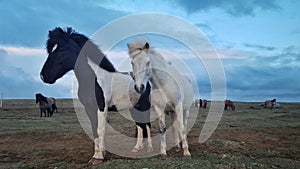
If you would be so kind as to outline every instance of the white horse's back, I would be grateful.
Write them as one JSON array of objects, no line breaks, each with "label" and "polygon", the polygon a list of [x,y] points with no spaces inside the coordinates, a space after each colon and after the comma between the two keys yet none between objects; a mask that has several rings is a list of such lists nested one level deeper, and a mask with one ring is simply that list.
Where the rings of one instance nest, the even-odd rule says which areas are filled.
[{"label": "white horse's back", "polygon": [[140,97],[140,94],[135,91],[134,88],[134,82],[131,76],[120,73],[115,73],[109,72],[101,68],[91,60],[88,60],[89,65],[91,66],[95,73],[97,78],[97,81],[102,88],[104,93],[104,97],[109,107],[114,105],[119,110],[127,110],[133,107],[138,101]]},{"label": "white horse's back", "polygon": [[[150,49],[150,55],[149,55],[151,60],[153,71],[158,74],[158,78],[153,77],[152,83],[154,83],[155,87],[160,89],[163,90],[166,96],[174,102],[181,101],[183,102],[184,109],[187,110],[189,109],[193,101],[193,87],[191,81],[187,76],[181,75],[181,73],[177,71],[174,67],[167,62],[159,52],[154,49]],[[175,91],[181,91],[179,92],[173,92]],[[171,99],[179,99],[177,100],[173,100]]]}]

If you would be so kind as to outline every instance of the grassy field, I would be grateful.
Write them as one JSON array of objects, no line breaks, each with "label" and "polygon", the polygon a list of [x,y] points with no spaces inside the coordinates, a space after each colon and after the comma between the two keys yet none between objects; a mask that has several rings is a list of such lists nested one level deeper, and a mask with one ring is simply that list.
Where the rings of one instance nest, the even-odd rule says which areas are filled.
[{"label": "grassy field", "polygon": [[[39,110],[34,100],[4,100],[4,106],[0,110],[0,168],[105,168],[109,169],[114,168],[214,168],[222,169],[237,168],[299,168],[300,164],[300,103],[281,103],[282,108],[273,110],[261,108],[259,103],[236,103],[236,111],[225,111],[219,124],[217,129],[209,140],[202,144],[198,143],[198,139],[206,117],[208,110],[199,110],[193,106],[191,109],[192,114],[198,114],[196,121],[188,136],[192,158],[186,158],[182,157],[182,152],[177,152],[173,149],[168,151],[168,157],[165,159],[161,159],[156,156],[139,159],[123,157],[107,152],[107,160],[103,163],[99,165],[93,166],[86,164],[93,154],[93,141],[85,134],[78,121],[71,99],[59,99],[57,102],[59,112],[55,114],[50,118],[40,117]],[[115,129],[129,136],[134,136],[135,127],[134,123],[126,119],[118,113],[109,113],[108,121]],[[157,119],[153,124],[152,129],[153,135],[158,135]],[[117,140],[117,144],[122,144],[122,141]],[[153,145],[156,150],[160,145]],[[167,115],[166,119],[170,119]]]}]

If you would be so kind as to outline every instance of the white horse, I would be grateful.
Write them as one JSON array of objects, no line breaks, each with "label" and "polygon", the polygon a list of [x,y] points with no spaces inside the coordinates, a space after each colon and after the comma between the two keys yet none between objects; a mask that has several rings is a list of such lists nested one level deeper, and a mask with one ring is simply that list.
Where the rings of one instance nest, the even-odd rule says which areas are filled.
[{"label": "white horse", "polygon": [[191,82],[187,77],[183,76],[177,71],[156,51],[150,47],[149,43],[145,40],[140,39],[131,42],[127,44],[129,50],[129,54],[132,60],[133,74],[135,82],[135,90],[141,93],[145,90],[145,87],[148,81],[152,81],[153,89],[160,89],[164,96],[160,98],[164,99],[152,100],[157,104],[153,106],[155,110],[158,115],[159,124],[161,133],[161,155],[167,155],[166,150],[166,138],[165,111],[171,111],[172,118],[173,122],[173,128],[175,139],[176,145],[179,145],[178,138],[176,138],[178,133],[182,142],[183,154],[185,156],[189,156],[191,155],[188,148],[187,135],[187,122],[189,114],[189,109],[193,102],[193,88]]}]

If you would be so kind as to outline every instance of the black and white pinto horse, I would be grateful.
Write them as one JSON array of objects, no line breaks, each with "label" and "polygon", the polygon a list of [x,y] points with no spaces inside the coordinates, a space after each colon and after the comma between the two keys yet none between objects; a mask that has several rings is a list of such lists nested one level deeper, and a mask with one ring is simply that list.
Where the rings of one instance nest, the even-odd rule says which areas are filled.
[{"label": "black and white pinto horse", "polygon": [[[130,110],[131,114],[137,125],[137,131],[142,132],[148,136],[148,151],[152,151],[152,142],[150,134],[150,103],[149,98],[151,85],[147,84],[146,91],[142,94],[135,92],[133,85],[134,83],[132,77],[118,72],[107,58],[93,42],[85,36],[75,32],[70,27],[65,31],[60,28],[57,28],[49,32],[49,38],[47,42],[47,51],[49,55],[40,73],[41,79],[46,83],[52,84],[64,75],[69,71],[73,69],[78,82],[78,97],[84,108],[90,120],[95,144],[94,154],[92,158],[89,162],[95,164],[100,163],[104,160],[105,156],[104,139],[107,111],[112,110]],[[136,146],[131,150],[134,152],[142,148],[142,139],[138,138]],[[96,73],[92,66],[95,66],[95,62],[98,69]],[[141,134],[136,135],[141,136]]]},{"label": "black and white pinto horse", "polygon": [[56,102],[54,98],[48,98],[44,96],[40,93],[38,93],[35,95],[36,99],[36,104],[39,103],[40,112],[40,116],[42,117],[42,113],[44,113],[45,118],[46,116],[47,113],[47,117],[51,117],[52,116],[54,111],[58,112],[57,111]]}]

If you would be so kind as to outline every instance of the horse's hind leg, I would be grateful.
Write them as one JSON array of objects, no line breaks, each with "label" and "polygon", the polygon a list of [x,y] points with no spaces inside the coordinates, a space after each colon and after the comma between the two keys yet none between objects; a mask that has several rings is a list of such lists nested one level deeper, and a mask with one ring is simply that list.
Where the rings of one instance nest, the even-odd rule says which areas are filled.
[{"label": "horse's hind leg", "polygon": [[[186,128],[185,123],[188,123],[183,120],[187,120],[187,118],[184,118],[184,115],[182,103],[180,103],[175,106],[175,110],[177,117],[177,119],[179,123],[179,134],[182,141],[183,155],[186,156],[191,156],[191,155],[188,149],[188,145],[186,133]],[[187,111],[186,113],[188,113]]]},{"label": "horse's hind leg", "polygon": [[51,110],[52,112],[51,108],[49,108],[45,111],[47,111],[47,117],[51,117]]},{"label": "horse's hind leg", "polygon": [[166,151],[167,147],[166,142],[166,131],[165,116],[164,111],[160,108],[156,106],[154,106],[155,112],[157,113],[158,117],[160,130],[161,136],[161,153],[160,153],[162,156],[166,156],[167,155]]},{"label": "horse's hind leg", "polygon": [[177,113],[171,112],[172,126],[174,137],[174,143],[176,147],[176,150],[174,151],[178,152],[181,151],[180,142],[179,136],[178,135],[178,131],[179,125],[178,120],[175,119],[177,119],[176,114]]}]

